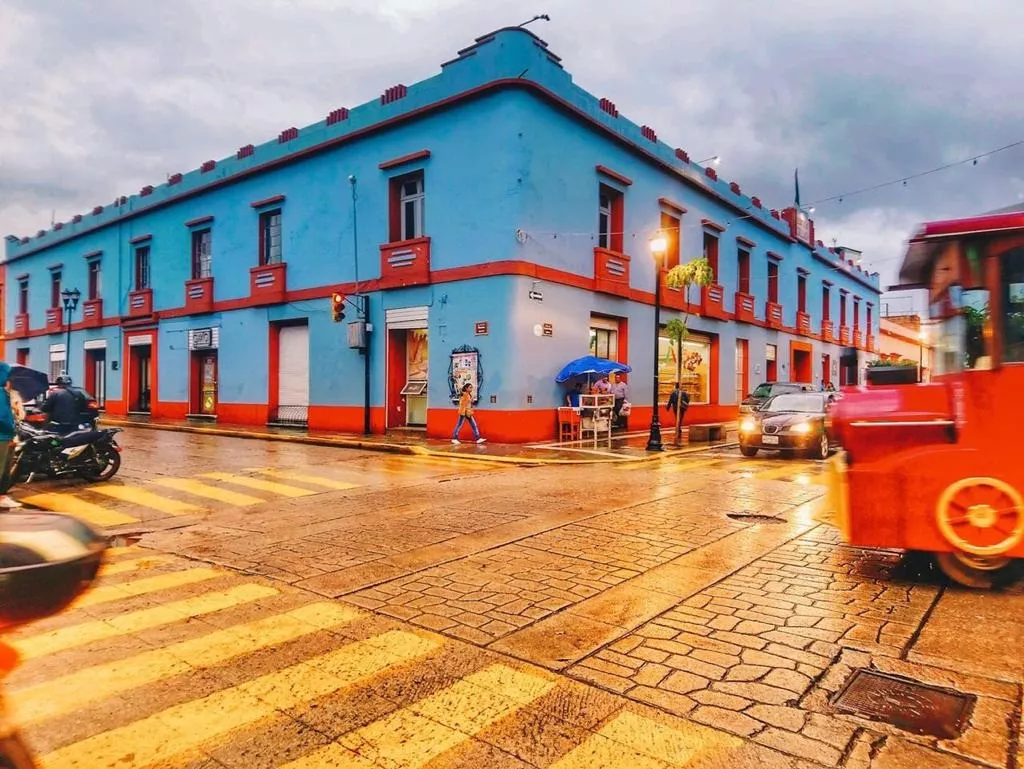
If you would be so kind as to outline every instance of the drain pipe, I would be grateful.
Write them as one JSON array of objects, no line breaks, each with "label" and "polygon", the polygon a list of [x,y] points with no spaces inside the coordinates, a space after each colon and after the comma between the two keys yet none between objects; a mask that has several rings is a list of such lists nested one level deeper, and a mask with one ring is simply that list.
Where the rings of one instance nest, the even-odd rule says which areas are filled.
[{"label": "drain pipe", "polygon": [[355,275],[355,290],[358,303],[357,316],[363,324],[363,345],[360,351],[363,357],[364,365],[364,435],[370,436],[371,432],[371,417],[370,408],[371,386],[370,345],[370,334],[372,327],[369,321],[369,297],[362,295],[359,280],[358,238],[357,221],[357,179],[355,175],[349,175],[348,179],[351,186],[352,196],[353,240]]}]

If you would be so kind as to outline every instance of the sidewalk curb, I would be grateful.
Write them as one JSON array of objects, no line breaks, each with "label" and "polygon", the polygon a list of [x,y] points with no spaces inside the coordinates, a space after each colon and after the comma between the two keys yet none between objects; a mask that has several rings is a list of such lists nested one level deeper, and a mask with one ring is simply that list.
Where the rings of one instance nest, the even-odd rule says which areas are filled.
[{"label": "sidewalk curb", "polygon": [[416,456],[423,456],[525,466],[550,465],[586,465],[648,463],[669,457],[701,452],[714,448],[725,448],[735,445],[731,443],[690,446],[679,449],[670,449],[647,456],[637,457],[627,456],[610,458],[574,459],[522,458],[429,449],[423,446],[362,440],[351,438],[341,438],[246,431],[190,425],[159,423],[103,418],[104,425],[238,438],[252,440],[262,440],[350,449]]}]

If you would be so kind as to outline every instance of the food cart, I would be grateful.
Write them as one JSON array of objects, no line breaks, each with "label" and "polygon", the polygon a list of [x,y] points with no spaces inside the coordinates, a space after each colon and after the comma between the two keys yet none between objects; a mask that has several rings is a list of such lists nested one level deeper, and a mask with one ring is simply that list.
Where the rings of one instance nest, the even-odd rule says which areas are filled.
[{"label": "food cart", "polygon": [[928,290],[929,335],[935,348],[931,383],[854,387],[831,409],[831,427],[844,449],[831,460],[832,500],[845,541],[858,546],[931,552],[941,570],[954,581],[970,587],[989,588],[1015,580],[1024,569],[1024,463],[1021,459],[1021,394],[1024,390],[1024,211],[925,224],[911,240],[900,271],[901,287]]}]

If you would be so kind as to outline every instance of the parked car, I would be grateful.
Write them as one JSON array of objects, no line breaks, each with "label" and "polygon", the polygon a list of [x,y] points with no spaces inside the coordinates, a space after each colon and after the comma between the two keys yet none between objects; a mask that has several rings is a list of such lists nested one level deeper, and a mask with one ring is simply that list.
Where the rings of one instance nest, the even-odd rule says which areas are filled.
[{"label": "parked car", "polygon": [[815,387],[809,383],[777,382],[767,382],[759,385],[741,401],[739,412],[742,415],[751,413],[771,398],[779,394],[807,391],[815,391]]},{"label": "parked car", "polygon": [[[92,394],[82,388],[69,385],[68,389],[77,396],[80,404],[79,417],[80,423],[91,428],[95,426],[95,422],[99,415],[99,404]],[[26,401],[24,405],[26,414],[25,421],[36,426],[45,425],[49,420],[49,416],[41,411],[39,407],[52,390],[56,388],[53,384],[45,395]]]},{"label": "parked car", "polygon": [[826,417],[829,406],[834,402],[833,393],[821,392],[791,392],[773,396],[757,410],[741,419],[739,438],[741,453],[747,457],[754,457],[760,449],[803,454],[816,459],[827,459],[834,444],[832,436],[826,426]]}]

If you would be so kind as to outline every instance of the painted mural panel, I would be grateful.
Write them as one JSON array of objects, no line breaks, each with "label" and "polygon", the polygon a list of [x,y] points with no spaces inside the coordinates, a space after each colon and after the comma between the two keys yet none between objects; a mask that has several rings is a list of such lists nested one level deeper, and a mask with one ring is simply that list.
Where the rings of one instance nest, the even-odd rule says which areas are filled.
[{"label": "painted mural panel", "polygon": [[[707,337],[692,334],[683,342],[681,388],[690,395],[690,405],[710,404],[711,358],[711,342]],[[675,340],[663,335],[659,339],[659,399],[662,403],[666,402],[676,380],[678,354]]]}]

